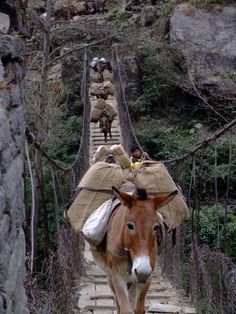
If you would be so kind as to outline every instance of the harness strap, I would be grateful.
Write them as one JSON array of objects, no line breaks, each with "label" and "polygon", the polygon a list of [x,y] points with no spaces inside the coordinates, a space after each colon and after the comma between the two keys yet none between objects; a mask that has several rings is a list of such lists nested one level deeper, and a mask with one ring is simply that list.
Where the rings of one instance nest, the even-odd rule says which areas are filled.
[{"label": "harness strap", "polygon": [[95,189],[87,187],[83,187],[78,189],[78,193],[82,190],[94,192],[99,192],[107,194],[113,195],[113,191],[109,189]]},{"label": "harness strap", "polygon": [[151,192],[147,193],[148,195],[153,196],[158,195],[162,195],[164,193],[171,193],[174,191],[169,191],[171,192],[168,191],[166,192]]}]

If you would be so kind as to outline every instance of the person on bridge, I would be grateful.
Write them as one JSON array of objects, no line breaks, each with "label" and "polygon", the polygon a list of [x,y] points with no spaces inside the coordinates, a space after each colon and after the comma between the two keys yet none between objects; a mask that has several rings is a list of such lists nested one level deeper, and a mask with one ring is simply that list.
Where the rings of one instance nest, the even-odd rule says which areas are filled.
[{"label": "person on bridge", "polygon": [[147,153],[146,152],[142,152],[138,146],[136,145],[134,146],[132,146],[130,150],[131,155],[130,162],[130,166],[132,171],[136,169],[142,161],[146,160],[150,160],[151,159]]}]

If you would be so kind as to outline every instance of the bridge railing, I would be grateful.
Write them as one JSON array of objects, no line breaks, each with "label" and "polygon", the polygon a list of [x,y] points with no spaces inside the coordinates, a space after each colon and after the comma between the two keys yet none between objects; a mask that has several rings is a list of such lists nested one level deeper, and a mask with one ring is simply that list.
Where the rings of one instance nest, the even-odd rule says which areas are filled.
[{"label": "bridge railing", "polygon": [[76,158],[72,166],[73,171],[74,169],[76,181],[77,183],[81,177],[82,177],[89,167],[89,160],[88,155],[89,157],[90,135],[90,116],[91,106],[89,97],[88,84],[89,80],[89,76],[88,55],[86,47],[84,53],[84,62],[82,79],[81,84],[80,98],[81,98],[83,105],[83,119],[81,136],[80,145]]},{"label": "bridge railing", "polygon": [[183,227],[179,227],[174,231],[167,235],[165,248],[160,258],[161,267],[164,274],[175,287],[182,290],[186,297],[190,298],[196,309],[197,313],[206,314],[232,314],[236,312],[236,265],[224,254],[219,251],[213,251],[206,245],[199,245],[196,236],[194,238],[190,246],[190,249],[186,248],[186,235]]},{"label": "bridge railing", "polygon": [[[28,307],[31,313],[35,313],[39,314],[56,312],[61,313],[72,313],[77,309],[78,293],[80,282],[80,276],[82,272],[82,255],[84,244],[80,235],[70,228],[63,224],[57,224],[57,249],[54,253],[51,249],[48,253],[49,257],[45,261],[40,274],[28,274],[25,286],[28,297]],[[51,169],[55,176],[59,170],[62,177],[62,182],[67,186],[68,198],[70,193],[74,190],[79,180],[87,170],[89,166],[90,114],[90,103],[88,91],[88,86],[89,72],[87,52],[85,48],[84,55],[84,61],[83,72],[80,95],[83,106],[83,120],[82,131],[79,150],[75,159],[71,165],[66,168],[63,167],[55,160],[44,151],[42,147],[38,146],[36,148],[42,150],[44,155],[52,168]],[[36,143],[32,137],[33,135],[29,132],[28,138],[31,142]],[[56,186],[54,186],[54,192],[56,195]],[[41,288],[41,282],[46,283]]]},{"label": "bridge railing", "polygon": [[141,147],[136,136],[135,135],[130,118],[127,101],[126,100],[124,83],[121,63],[121,59],[119,57],[118,53],[117,44],[115,44],[112,49],[113,69],[113,80],[115,87],[115,94],[118,106],[121,130],[123,142],[123,146],[128,153],[133,145],[140,147],[141,150]]}]

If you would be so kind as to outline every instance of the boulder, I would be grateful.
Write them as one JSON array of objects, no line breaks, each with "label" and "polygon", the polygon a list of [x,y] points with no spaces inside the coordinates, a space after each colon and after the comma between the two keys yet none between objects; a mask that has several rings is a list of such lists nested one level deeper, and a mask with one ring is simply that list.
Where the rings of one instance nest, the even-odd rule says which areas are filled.
[{"label": "boulder", "polygon": [[206,89],[212,94],[221,92],[225,95],[236,96],[236,39],[235,35],[236,25],[236,5],[230,5],[222,7],[218,10],[211,11],[198,8],[190,4],[185,3],[177,6],[170,21],[170,36],[171,44],[179,46],[186,59],[189,69],[198,87],[202,89]]},{"label": "boulder", "polygon": [[73,13],[73,16],[75,13],[75,15],[83,13],[85,13],[87,9],[86,2],[84,1],[79,2],[77,1],[73,1],[71,4],[71,9]]},{"label": "boulder", "polygon": [[7,34],[9,30],[10,26],[10,19],[8,15],[0,12],[0,33],[5,34]]},{"label": "boulder", "polygon": [[143,27],[147,27],[152,25],[155,19],[154,11],[154,7],[152,6],[146,6],[142,8],[140,19],[140,25]]},{"label": "boulder", "polygon": [[13,36],[7,35],[1,35],[0,33],[0,58],[10,58],[14,59],[19,58],[19,59],[23,57],[26,52],[26,48],[23,42],[19,39]]}]

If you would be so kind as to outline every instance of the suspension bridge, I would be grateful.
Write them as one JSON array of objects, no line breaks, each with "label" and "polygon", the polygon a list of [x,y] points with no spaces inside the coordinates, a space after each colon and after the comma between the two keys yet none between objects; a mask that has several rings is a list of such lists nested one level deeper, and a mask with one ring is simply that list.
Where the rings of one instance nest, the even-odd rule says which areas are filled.
[{"label": "suspension bridge", "polygon": [[[108,284],[106,275],[98,266],[94,264],[92,256],[89,249],[89,245],[85,242],[83,274],[81,280],[78,303],[79,313],[104,313],[111,314],[116,312],[115,301],[111,290]],[[190,303],[188,297],[184,296],[184,291],[175,289],[168,279],[164,278],[161,272],[160,266],[158,266],[154,273],[151,287],[150,288],[146,300],[146,309],[153,313],[175,313],[192,314],[196,313],[194,308]],[[103,134],[101,134],[98,123],[90,123],[90,140],[89,138],[90,166],[93,162],[93,157],[96,150],[100,145],[106,145],[108,148],[115,144],[124,144],[124,142],[121,130],[120,115],[118,114],[112,123],[112,138],[108,138],[107,142],[105,143]],[[88,87],[88,92],[91,111],[95,108],[97,100],[96,96],[92,95],[93,84],[96,84],[96,89],[103,88],[104,83],[108,82],[114,91],[115,89],[113,75],[106,71],[104,73],[104,82],[100,83],[97,83],[97,74],[90,69]],[[113,108],[117,112],[123,111],[123,107],[119,111],[119,106],[114,95],[109,95],[107,101]],[[134,134],[132,139],[135,139]]]},{"label": "suspension bridge", "polygon": [[[212,251],[207,247],[200,246],[193,232],[191,252],[185,253],[185,233],[183,227],[179,227],[167,236],[167,242],[163,253],[158,260],[158,266],[154,274],[153,282],[147,297],[146,307],[149,312],[156,313],[181,313],[185,314],[200,313],[207,313],[234,314],[236,307],[236,297],[235,288],[229,289],[232,285],[231,275],[236,268],[229,258],[219,252]],[[27,136],[29,141],[35,145],[37,149],[42,149],[43,154],[52,165],[67,173],[71,174],[75,186],[76,179],[81,178],[91,164],[94,153],[99,145],[122,144],[127,152],[133,144],[140,146],[133,130],[126,100],[121,67],[120,66],[121,61],[117,51],[117,45],[112,48],[113,71],[112,76],[105,74],[105,80],[109,80],[113,85],[115,93],[109,97],[108,101],[118,113],[113,125],[112,132],[113,138],[105,142],[97,124],[90,123],[90,115],[96,101],[95,97],[91,95],[90,89],[96,76],[89,70],[87,52],[85,48],[83,76],[81,86],[81,98],[84,105],[83,124],[80,147],[76,158],[70,167],[64,168],[62,167],[40,147],[28,131]],[[112,293],[107,283],[106,276],[93,262],[88,245],[84,243],[80,237],[76,249],[80,251],[79,258],[75,253],[74,246],[77,240],[68,239],[68,234],[77,239],[78,235],[68,233],[62,240],[68,244],[68,254],[66,271],[72,274],[77,270],[80,276],[71,275],[70,283],[73,287],[74,294],[72,297],[72,289],[68,289],[68,284],[65,284],[66,295],[73,307],[66,307],[67,311],[78,313],[115,313],[115,305]],[[198,151],[202,152],[209,143],[216,140],[234,127],[236,123],[235,119],[208,138],[191,151],[182,156],[165,161],[166,164],[178,163],[178,169],[182,168],[179,164],[190,158],[192,167],[189,195],[199,192],[196,187],[201,185],[203,160],[201,156],[198,175],[196,175],[196,155]],[[195,308],[191,305],[189,297],[185,293],[183,289],[185,285],[183,273],[187,257],[189,265],[188,274],[185,274]],[[197,212],[196,201],[193,206]],[[70,268],[67,264],[76,266]]]}]

